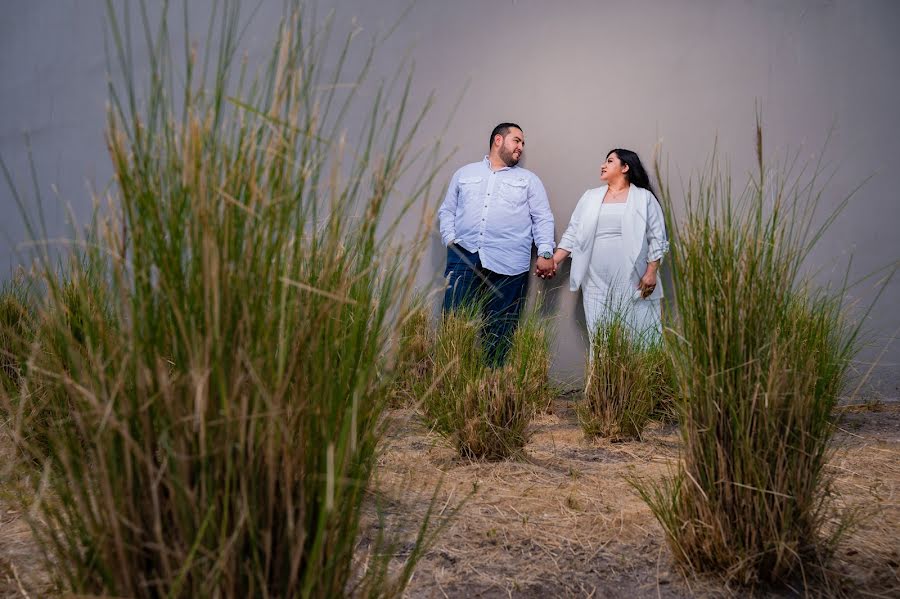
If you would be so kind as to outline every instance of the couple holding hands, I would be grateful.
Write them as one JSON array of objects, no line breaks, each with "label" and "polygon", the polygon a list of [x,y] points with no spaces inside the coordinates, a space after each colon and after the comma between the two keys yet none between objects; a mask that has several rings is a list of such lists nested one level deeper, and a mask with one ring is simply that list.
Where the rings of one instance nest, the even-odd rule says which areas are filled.
[{"label": "couple holding hands", "polygon": [[590,341],[599,323],[613,314],[622,314],[635,334],[661,334],[661,287],[656,279],[659,264],[668,247],[663,214],[638,154],[621,148],[609,151],[599,172],[603,186],[584,192],[558,245],[554,241],[554,221],[544,186],[534,173],[517,165],[524,151],[525,139],[523,129],[514,123],[501,123],[491,132],[489,153],[483,160],[461,167],[453,176],[439,210],[440,232],[448,249],[445,276],[447,283],[443,304],[444,312],[483,297],[485,325],[483,339],[488,362],[495,366],[503,364],[525,300],[533,242],[538,252],[535,274],[544,279],[554,278],[560,264],[571,256],[570,290],[582,292],[587,329]]}]

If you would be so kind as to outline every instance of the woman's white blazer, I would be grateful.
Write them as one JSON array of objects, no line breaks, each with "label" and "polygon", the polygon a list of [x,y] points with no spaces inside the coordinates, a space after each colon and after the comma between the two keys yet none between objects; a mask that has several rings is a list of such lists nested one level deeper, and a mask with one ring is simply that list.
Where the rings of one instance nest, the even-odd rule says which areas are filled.
[{"label": "woman's white blazer", "polygon": [[[623,255],[628,262],[625,266],[630,268],[632,283],[636,287],[649,262],[660,260],[669,248],[662,209],[658,201],[651,192],[631,184],[628,192],[622,225]],[[580,288],[588,272],[594,244],[600,209],[608,185],[585,191],[577,205],[559,247],[571,251],[570,289],[575,292]],[[663,297],[662,285],[658,284],[653,292],[647,299],[653,300]],[[574,247],[566,247],[567,242]]]}]

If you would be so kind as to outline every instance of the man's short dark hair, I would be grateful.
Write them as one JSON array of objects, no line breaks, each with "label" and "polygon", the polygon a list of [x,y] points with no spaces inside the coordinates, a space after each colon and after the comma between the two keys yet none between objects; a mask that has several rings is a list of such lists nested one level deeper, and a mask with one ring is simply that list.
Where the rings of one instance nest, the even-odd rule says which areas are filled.
[{"label": "man's short dark hair", "polygon": [[490,137],[489,144],[489,150],[492,146],[494,137],[498,134],[505,138],[510,128],[516,128],[524,132],[524,130],[518,125],[514,123],[509,122],[505,122],[497,125],[493,130]]}]

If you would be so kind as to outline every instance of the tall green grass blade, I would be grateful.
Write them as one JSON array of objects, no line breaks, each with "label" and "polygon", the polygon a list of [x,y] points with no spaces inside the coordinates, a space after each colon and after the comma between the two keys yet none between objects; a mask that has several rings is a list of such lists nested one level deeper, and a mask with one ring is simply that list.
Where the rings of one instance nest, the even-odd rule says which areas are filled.
[{"label": "tall green grass blade", "polygon": [[[111,81],[107,139],[115,175],[114,206],[97,217],[89,238],[58,271],[45,264],[39,277],[47,292],[36,318],[33,359],[22,384],[3,390],[3,406],[13,408],[15,436],[23,455],[46,474],[32,480],[22,501],[34,504],[32,525],[61,591],[154,597],[341,596],[360,578],[369,597],[400,594],[432,531],[426,522],[398,578],[386,576],[385,552],[364,572],[355,571],[354,558],[362,513],[386,425],[384,414],[394,377],[384,356],[411,308],[409,297],[427,227],[401,248],[380,229],[387,207],[428,201],[428,185],[401,194],[398,179],[418,159],[411,140],[423,118],[409,107],[409,89],[379,95],[371,106],[360,152],[350,155],[341,142],[345,115],[365,109],[350,94],[328,123],[320,117],[339,96],[322,84],[323,41],[298,2],[290,1],[267,68],[251,79],[234,58],[242,31],[238,1],[217,2],[198,71],[188,42],[184,89],[177,89],[166,3],[155,26],[150,5],[141,1],[136,12],[110,4],[110,67],[122,70]],[[133,64],[138,39],[149,52],[149,72],[144,78]],[[433,163],[417,162],[422,181],[433,181]],[[352,32],[341,47],[342,65],[351,49]]]}]

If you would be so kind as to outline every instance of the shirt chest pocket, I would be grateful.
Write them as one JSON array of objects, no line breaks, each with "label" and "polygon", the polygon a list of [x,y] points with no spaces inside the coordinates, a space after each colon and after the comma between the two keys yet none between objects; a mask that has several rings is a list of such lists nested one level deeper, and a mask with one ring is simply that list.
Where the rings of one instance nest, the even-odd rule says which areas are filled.
[{"label": "shirt chest pocket", "polygon": [[524,179],[506,179],[501,182],[500,189],[500,199],[507,205],[513,208],[520,208],[526,203],[527,197],[527,181]]},{"label": "shirt chest pocket", "polygon": [[483,178],[475,176],[477,177],[461,177],[458,181],[459,197],[462,204],[466,204],[478,201],[482,186]]}]

